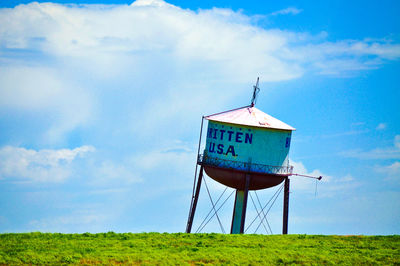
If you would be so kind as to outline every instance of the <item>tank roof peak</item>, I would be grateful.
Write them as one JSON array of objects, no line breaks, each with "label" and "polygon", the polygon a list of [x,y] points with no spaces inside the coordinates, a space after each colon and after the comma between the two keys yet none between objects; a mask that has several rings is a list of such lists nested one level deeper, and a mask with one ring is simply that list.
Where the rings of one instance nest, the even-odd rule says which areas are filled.
[{"label": "tank roof peak", "polygon": [[296,129],[289,125],[271,116],[258,109],[252,105],[243,107],[227,111],[206,116],[204,117],[208,120],[228,123],[249,126],[255,127],[276,129],[292,131]]}]

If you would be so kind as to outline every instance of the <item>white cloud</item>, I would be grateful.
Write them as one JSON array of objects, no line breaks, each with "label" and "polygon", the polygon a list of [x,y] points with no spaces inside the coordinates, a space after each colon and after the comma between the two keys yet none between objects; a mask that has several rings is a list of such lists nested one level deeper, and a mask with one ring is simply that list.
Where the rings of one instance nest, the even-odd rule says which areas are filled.
[{"label": "white cloud", "polygon": [[149,170],[160,167],[167,167],[171,170],[172,167],[177,170],[182,169],[190,169],[194,166],[196,162],[196,158],[195,151],[192,146],[187,143],[183,142],[179,140],[175,140],[175,141],[165,145],[157,149],[151,150],[131,158],[131,163],[134,163],[138,169]]},{"label": "white cloud", "polygon": [[142,178],[136,173],[135,169],[128,168],[126,165],[130,165],[128,163],[124,164],[118,164],[112,161],[102,161],[99,166],[92,166],[95,178],[92,180],[91,184],[97,187],[99,186],[114,187],[118,187],[118,189],[112,189],[107,192],[111,192],[118,191],[122,187],[135,183],[142,182]]},{"label": "white cloud", "polygon": [[[0,149],[0,179],[5,179],[16,180],[20,182],[63,182],[72,177],[80,177],[84,176],[86,180],[81,180],[82,184],[86,184],[96,191],[101,191],[105,187],[111,191],[125,188],[131,184],[138,183],[143,181],[140,175],[140,171],[137,171],[131,161],[124,161],[123,159],[115,160],[100,160],[93,156],[86,156],[96,150],[93,146],[83,146],[72,149],[43,149],[38,151],[19,147],[6,146]],[[73,164],[80,159],[86,159],[80,162],[85,166]]]},{"label": "white cloud", "polygon": [[[288,32],[277,29],[265,29],[252,25],[249,18],[239,12],[217,8],[195,12],[174,6],[161,1],[141,1],[135,2],[129,6],[124,5],[102,6],[94,5],[70,6],[48,3],[34,3],[1,10],[0,23],[8,26],[0,30],[0,36],[3,48],[36,49],[57,56],[79,57],[82,66],[93,67],[93,63],[107,76],[107,70],[116,73],[129,63],[123,58],[128,55],[133,64],[141,62],[140,58],[151,58],[151,54],[170,56],[174,63],[203,62],[210,66],[215,65],[212,70],[240,81],[247,81],[257,73],[266,81],[293,79],[302,75],[310,62],[323,73],[333,71],[338,72],[371,68],[361,56],[371,56],[388,59],[397,59],[400,55],[399,45],[366,40],[362,41],[346,40],[304,45],[304,38],[298,38],[302,33]],[[301,10],[291,7],[272,14],[298,14]],[[346,57],[340,59],[331,56]]]},{"label": "white cloud", "polygon": [[400,157],[400,150],[396,148],[378,148],[368,151],[363,151],[359,149],[342,152],[339,154],[341,155],[348,158],[353,158],[366,160],[387,159],[399,159]]},{"label": "white cloud", "polygon": [[[302,162],[300,162],[290,161],[290,165],[294,166],[293,167],[293,173],[298,174],[316,177],[322,176],[323,177],[320,182],[325,182],[323,183],[329,182],[332,178],[332,177],[323,173],[319,170],[315,169],[311,172],[306,169]],[[316,180],[313,179],[304,177],[293,176],[292,180],[292,184],[294,184],[294,188],[300,190],[305,190],[314,189],[314,186],[312,186],[312,182]]]},{"label": "white cloud", "polygon": [[376,130],[385,130],[387,128],[387,124],[385,123],[379,123],[376,128]]},{"label": "white cloud", "polygon": [[23,110],[29,113],[35,113],[39,114],[44,112],[53,114],[45,118],[52,120],[53,125],[48,126],[45,138],[50,142],[78,126],[87,123],[92,114],[93,102],[88,92],[73,83],[56,70],[49,67],[33,66],[0,66],[0,82],[1,86],[0,93],[0,109],[17,110]]},{"label": "white cloud", "polygon": [[393,180],[400,181],[400,163],[398,160],[390,165],[384,166],[375,166],[374,169],[376,172],[385,174],[386,176],[386,180]]},{"label": "white cloud", "polygon": [[396,135],[394,139],[394,146],[398,149],[400,149],[400,135]]},{"label": "white cloud", "polygon": [[365,122],[354,122],[356,123],[352,123],[351,125],[357,127],[366,125],[365,124]]},{"label": "white cloud", "polygon": [[0,105],[5,107],[23,109],[33,110],[47,106],[52,105],[56,97],[62,93],[64,89],[64,85],[54,75],[54,70],[43,68],[19,67],[12,68],[2,67],[0,71],[0,81],[2,85],[2,89],[0,91]]},{"label": "white cloud", "polygon": [[[249,88],[242,85],[255,79],[259,75],[262,81],[279,81],[297,78],[309,72],[332,74],[377,67],[386,59],[397,59],[400,55],[399,46],[386,40],[342,40],[335,42],[326,42],[326,33],[314,35],[275,29],[261,28],[251,23],[252,19],[244,14],[227,9],[216,8],[196,11],[185,10],[161,1],[142,0],[129,5],[64,5],[49,3],[33,3],[9,9],[0,9],[0,24],[8,27],[0,27],[0,60],[4,66],[0,71],[0,108],[11,110],[51,114],[52,120],[46,127],[43,139],[55,144],[67,133],[80,126],[110,119],[102,112],[112,112],[117,101],[121,114],[113,115],[126,118],[117,125],[115,119],[109,120],[110,127],[134,131],[139,125],[154,130],[154,119],[167,121],[173,118],[180,118],[196,111],[206,103],[226,100]],[[296,7],[278,11],[282,14],[292,14],[300,12]],[[151,111],[141,112],[145,106],[152,106]],[[125,95],[124,99],[119,99],[117,95]],[[137,125],[133,130],[127,125]]]},{"label": "white cloud", "polygon": [[302,12],[304,10],[300,9],[299,9],[295,7],[288,7],[288,8],[273,12],[273,13],[270,14],[274,16],[277,15],[288,15],[286,14],[296,15]]},{"label": "white cloud", "polygon": [[[262,28],[252,23],[252,18],[241,13],[219,8],[195,11],[180,8],[162,1],[141,0],[128,5],[63,5],[51,3],[32,3],[8,9],[0,9],[0,25],[8,25],[0,28],[0,61],[3,66],[0,70],[0,108],[9,111],[34,112],[38,117],[49,119],[49,123],[43,123],[43,139],[52,144],[62,142],[66,134],[78,128],[89,125],[98,131],[125,132],[141,135],[159,131],[173,120],[179,123],[187,123],[188,117],[200,112],[206,105],[211,110],[214,102],[220,105],[247,90],[251,90],[249,83],[259,76],[262,82],[295,79],[308,73],[341,74],[379,67],[386,60],[397,60],[400,56],[400,46],[388,40],[340,40],[328,43],[326,31],[315,35],[305,32],[293,32],[275,28]],[[276,12],[280,14],[295,14],[302,11],[293,7]]]},{"label": "white cloud", "polygon": [[110,230],[107,224],[109,221],[110,217],[100,211],[95,212],[92,210],[87,210],[79,206],[83,209],[76,210],[71,213],[59,216],[49,217],[42,218],[29,221],[28,227],[30,231],[53,232],[69,233],[86,232],[90,232],[95,233]]},{"label": "white cloud", "polygon": [[173,7],[173,6],[169,4],[162,0],[137,0],[132,3],[131,6],[148,6],[163,7],[170,6],[168,7]]},{"label": "white cloud", "polygon": [[45,149],[37,151],[32,149],[19,148],[19,147],[6,146],[0,149],[0,178],[2,179],[6,178],[39,182],[60,182],[70,177],[71,173],[70,165],[73,161],[89,152],[93,152],[94,148],[91,146],[83,146],[73,149],[63,149],[55,150]]},{"label": "white cloud", "polygon": [[295,176],[291,176],[291,190],[294,191],[315,192],[316,187],[315,182],[319,182],[318,188],[318,197],[331,197],[336,195],[340,193],[346,193],[360,186],[360,183],[356,181],[352,175],[348,174],[342,177],[336,177],[328,175],[324,173],[317,169],[315,169],[312,171],[308,171],[302,162],[297,162],[291,161],[290,163],[294,168],[293,173],[317,177],[322,176],[322,179],[320,181],[316,181],[315,179],[305,177]]},{"label": "white cloud", "polygon": [[352,130],[344,132],[337,133],[331,134],[322,135],[321,137],[324,138],[333,138],[346,136],[350,136],[364,134],[369,132],[369,130],[368,129],[364,130],[363,129],[359,130]]},{"label": "white cloud", "polygon": [[369,151],[355,150],[351,150],[342,152],[339,154],[345,157],[369,160],[382,159],[400,159],[400,135],[396,135],[394,139],[394,147],[377,148]]},{"label": "white cloud", "polygon": [[133,156],[127,161],[134,168],[136,173],[141,176],[143,183],[152,188],[152,197],[167,191],[176,190],[183,190],[188,192],[192,184],[196,162],[196,154],[194,146],[181,141],[177,141],[164,145],[160,145],[159,148],[144,150],[140,153]]}]

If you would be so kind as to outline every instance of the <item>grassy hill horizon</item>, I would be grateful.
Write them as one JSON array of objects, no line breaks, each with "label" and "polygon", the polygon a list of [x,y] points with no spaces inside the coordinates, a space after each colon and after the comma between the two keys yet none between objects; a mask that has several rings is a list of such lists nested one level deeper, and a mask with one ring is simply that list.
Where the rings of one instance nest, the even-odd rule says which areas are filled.
[{"label": "grassy hill horizon", "polygon": [[84,265],[101,264],[174,264],[194,265],[215,264],[313,264],[373,264],[400,265],[400,235],[382,236],[369,236],[307,235],[233,235],[210,233],[197,234],[175,233],[116,233],[112,232],[91,234],[92,233],[74,234],[50,233],[31,232],[33,233],[6,233],[0,234],[0,265],[45,264],[80,264]]}]

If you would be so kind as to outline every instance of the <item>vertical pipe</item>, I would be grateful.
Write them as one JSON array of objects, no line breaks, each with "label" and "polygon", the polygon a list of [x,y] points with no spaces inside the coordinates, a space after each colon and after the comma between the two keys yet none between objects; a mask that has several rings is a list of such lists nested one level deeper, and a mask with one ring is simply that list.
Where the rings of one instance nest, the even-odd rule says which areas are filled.
[{"label": "vertical pipe", "polygon": [[246,212],[247,205],[248,191],[250,180],[250,175],[246,174],[246,177],[244,190],[237,190],[236,193],[234,207],[232,219],[231,232],[231,234],[240,234],[244,233],[244,229]]},{"label": "vertical pipe", "polygon": [[284,188],[284,195],[283,214],[283,223],[282,234],[287,234],[288,232],[288,221],[289,203],[289,194],[290,180],[287,176],[285,179]]},{"label": "vertical pipe", "polygon": [[231,231],[230,233],[233,234],[239,234],[240,232],[241,221],[242,209],[243,205],[244,191],[242,190],[236,190],[235,200],[232,218]]},{"label": "vertical pipe", "polygon": [[249,190],[250,176],[249,174],[246,174],[245,188],[244,193],[243,205],[242,212],[241,222],[240,233],[242,234],[244,233],[245,221],[247,205],[248,193]]},{"label": "vertical pipe", "polygon": [[202,179],[203,175],[203,166],[201,165],[199,173],[199,177],[197,181],[197,184],[195,193],[193,203],[191,207],[187,224],[186,233],[191,233],[191,230],[194,217],[197,205],[199,194],[201,186]]}]

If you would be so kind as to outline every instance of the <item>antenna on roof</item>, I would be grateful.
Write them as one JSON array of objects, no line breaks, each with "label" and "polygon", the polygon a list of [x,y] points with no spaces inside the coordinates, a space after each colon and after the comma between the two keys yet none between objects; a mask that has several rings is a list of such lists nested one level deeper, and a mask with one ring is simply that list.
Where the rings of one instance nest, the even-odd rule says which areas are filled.
[{"label": "antenna on roof", "polygon": [[259,77],[257,77],[257,81],[255,86],[252,87],[254,88],[253,95],[251,101],[251,106],[253,107],[255,105],[257,96],[260,90],[259,86],[258,88],[259,82]]}]

